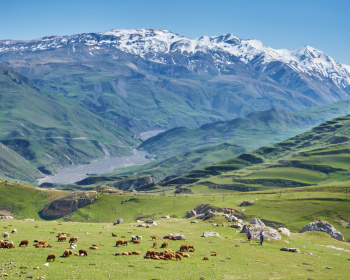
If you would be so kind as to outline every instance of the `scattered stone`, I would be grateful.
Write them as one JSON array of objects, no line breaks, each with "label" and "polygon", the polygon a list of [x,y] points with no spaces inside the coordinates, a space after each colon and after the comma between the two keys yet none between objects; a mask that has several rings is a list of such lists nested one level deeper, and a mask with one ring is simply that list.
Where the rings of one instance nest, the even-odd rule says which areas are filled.
[{"label": "scattered stone", "polygon": [[177,238],[177,240],[186,240],[186,239],[185,235],[177,233],[174,234],[170,233],[169,236],[170,234],[173,238]]},{"label": "scattered stone", "polygon": [[241,203],[237,205],[240,207],[253,205],[253,201],[244,201]]},{"label": "scattered stone", "polygon": [[255,225],[262,227],[265,227],[265,225],[261,220],[257,218],[253,218],[250,223],[250,224]]},{"label": "scattered stone", "polygon": [[332,238],[342,241],[344,241],[344,237],[343,236],[338,230],[334,228],[334,226],[323,220],[317,220],[319,221],[312,222],[305,226],[300,230],[300,234],[301,233],[308,231],[320,231],[328,233]]},{"label": "scattered stone", "polygon": [[328,245],[324,246],[326,245],[320,245],[327,248],[343,251],[346,252],[350,252],[350,250],[347,250],[343,248],[339,248],[332,245]]},{"label": "scattered stone", "polygon": [[288,236],[289,238],[290,236],[290,231],[286,228],[278,228],[277,231],[284,235]]},{"label": "scattered stone", "polygon": [[226,218],[228,222],[238,222],[238,218],[236,216],[229,214],[223,214],[224,217],[225,215],[225,219]]},{"label": "scattered stone", "polygon": [[22,221],[36,221],[33,219],[25,219]]},{"label": "scattered stone", "polygon": [[15,219],[11,216],[0,216],[0,219]]},{"label": "scattered stone", "polygon": [[117,219],[113,224],[113,225],[122,224],[124,223],[123,219],[121,218]]},{"label": "scattered stone", "polygon": [[326,269],[332,269],[332,267],[328,267],[327,265]]},{"label": "scattered stone", "polygon": [[195,223],[199,222],[194,220],[192,221],[191,222],[191,223]]},{"label": "scattered stone", "polygon": [[171,218],[170,215],[164,215],[166,216],[162,216],[161,218],[165,218],[166,219]]},{"label": "scattered stone", "polygon": [[350,238],[346,241],[349,243],[350,243]]},{"label": "scattered stone", "polygon": [[202,238],[203,237],[220,237],[220,235],[216,232],[203,232]]},{"label": "scattered stone", "polygon": [[279,250],[284,251],[293,252],[300,253],[300,250],[297,248],[288,248],[284,247]]},{"label": "scattered stone", "polygon": [[185,218],[190,218],[197,215],[196,211],[194,210],[191,210],[187,211],[187,212],[185,216]]}]

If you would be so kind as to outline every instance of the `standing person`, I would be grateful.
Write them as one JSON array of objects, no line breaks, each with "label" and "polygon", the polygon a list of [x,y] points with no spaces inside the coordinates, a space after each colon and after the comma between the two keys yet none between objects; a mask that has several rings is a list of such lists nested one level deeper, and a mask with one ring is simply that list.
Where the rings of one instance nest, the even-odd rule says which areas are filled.
[{"label": "standing person", "polygon": [[260,245],[263,245],[264,237],[264,229],[261,229],[260,234]]},{"label": "standing person", "polygon": [[248,230],[246,234],[247,238],[247,242],[249,242],[250,243],[252,236],[250,231],[248,227]]}]

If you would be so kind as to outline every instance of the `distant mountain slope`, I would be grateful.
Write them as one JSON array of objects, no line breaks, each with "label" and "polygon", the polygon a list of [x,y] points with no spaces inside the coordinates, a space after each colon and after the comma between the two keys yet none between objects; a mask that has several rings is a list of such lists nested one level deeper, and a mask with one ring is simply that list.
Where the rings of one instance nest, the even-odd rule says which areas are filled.
[{"label": "distant mountain slope", "polygon": [[312,185],[342,185],[347,182],[350,175],[350,115],[344,117],[340,117],[322,124],[309,131],[291,138],[283,142],[270,146],[263,147],[253,152],[242,154],[240,156],[206,167],[202,169],[194,170],[180,177],[174,178],[162,184],[169,186],[179,184],[193,186],[198,191],[202,188],[220,188],[239,191],[248,191],[275,188],[296,187]]},{"label": "distant mountain slope", "polygon": [[88,162],[95,158],[128,153],[130,147],[134,142],[130,131],[115,128],[114,124],[102,119],[98,116],[75,106],[63,97],[55,97],[40,89],[28,79],[4,65],[0,65],[0,98],[1,102],[0,121],[0,141],[32,163],[36,167],[44,166],[50,168],[77,163]]},{"label": "distant mountain slope", "polygon": [[225,142],[242,146],[250,150],[258,148],[262,146],[276,143],[309,129],[320,122],[318,119],[306,116],[297,116],[291,113],[276,109],[273,109],[261,112],[254,112],[243,118],[238,118],[231,120],[211,123],[203,125],[199,128],[193,129],[181,127],[168,130],[148,139],[138,147],[152,154],[156,154],[158,158],[164,158],[185,153],[191,150],[198,148],[218,145]]},{"label": "distant mountain slope", "polygon": [[31,165],[28,161],[18,154],[6,146],[0,143],[0,177],[24,181],[35,181],[37,178],[45,176],[38,169]]},{"label": "distant mountain slope", "polygon": [[123,128],[131,127],[137,138],[140,132],[157,129],[167,129],[179,126],[196,127],[206,123],[245,116],[251,112],[277,108],[289,111],[295,111],[350,98],[350,67],[337,62],[326,54],[309,46],[296,50],[275,50],[266,46],[257,40],[243,40],[231,34],[213,37],[204,36],[197,39],[189,39],[165,30],[135,29],[133,30],[113,30],[101,33],[80,34],[69,36],[51,36],[29,41],[0,41],[0,61],[9,64],[18,71],[34,80],[38,85],[68,98],[102,117],[117,123]]}]

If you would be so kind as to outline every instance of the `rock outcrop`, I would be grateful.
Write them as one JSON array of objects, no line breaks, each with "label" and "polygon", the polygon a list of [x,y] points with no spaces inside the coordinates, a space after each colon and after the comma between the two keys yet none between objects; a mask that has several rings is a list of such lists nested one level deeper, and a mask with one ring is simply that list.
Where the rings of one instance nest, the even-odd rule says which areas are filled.
[{"label": "rock outcrop", "polygon": [[261,220],[257,218],[253,218],[250,223],[250,224],[255,225],[262,227],[265,227],[265,225]]},{"label": "rock outcrop", "polygon": [[174,234],[170,233],[169,235],[173,236],[172,237],[177,239],[178,240],[186,240],[186,239],[185,235],[177,233]]},{"label": "rock outcrop", "polygon": [[287,236],[290,237],[290,231],[286,228],[278,228],[277,231],[282,234]]},{"label": "rock outcrop", "polygon": [[190,218],[196,216],[197,219],[204,219],[204,220],[212,218],[216,214],[220,214],[224,215],[229,222],[234,222],[238,221],[238,218],[233,215],[232,213],[237,213],[237,211],[231,208],[223,208],[215,207],[209,204],[201,203],[203,204],[199,204],[193,209],[186,212],[185,218]]},{"label": "rock outcrop", "polygon": [[96,191],[82,191],[84,192],[76,191],[78,192],[73,192],[59,198],[57,198],[45,205],[43,209],[40,214],[42,218],[47,219],[57,219],[69,214],[77,210],[78,208],[86,206],[94,202],[94,201],[100,197]]},{"label": "rock outcrop", "polygon": [[334,228],[334,226],[323,220],[317,220],[319,221],[312,222],[305,226],[300,230],[300,234],[301,233],[308,231],[320,231],[328,233],[332,238],[342,241],[344,241],[344,237],[343,236],[338,230]]},{"label": "rock outcrop", "polygon": [[264,227],[258,225],[252,224],[248,224],[250,225],[244,225],[240,233],[247,233],[248,230],[248,228],[252,236],[252,239],[259,240],[260,238],[260,233],[261,229],[264,229],[264,233],[265,239],[266,241],[270,241],[281,240],[281,235],[274,229],[273,228],[264,226]]},{"label": "rock outcrop", "polygon": [[216,232],[203,232],[202,238],[203,237],[220,237],[220,235]]},{"label": "rock outcrop", "polygon": [[124,223],[123,219],[121,218],[117,219],[113,224],[113,225],[122,224]]}]

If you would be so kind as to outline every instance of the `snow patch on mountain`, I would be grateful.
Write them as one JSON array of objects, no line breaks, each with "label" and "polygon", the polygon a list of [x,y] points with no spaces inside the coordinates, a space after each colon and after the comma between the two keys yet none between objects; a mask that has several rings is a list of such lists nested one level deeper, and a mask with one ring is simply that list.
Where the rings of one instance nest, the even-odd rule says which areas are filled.
[{"label": "snow patch on mountain", "polygon": [[[0,41],[0,52],[10,52],[41,51],[69,46],[75,51],[74,45],[83,44],[89,47],[89,55],[93,55],[97,52],[102,52],[104,48],[114,48],[126,53],[139,56],[145,59],[159,63],[168,64],[177,64],[177,60],[173,57],[179,54],[187,58],[192,56],[197,53],[204,53],[212,56],[219,73],[220,69],[219,65],[227,65],[235,63],[233,58],[238,59],[246,64],[251,64],[254,66],[265,65],[271,62],[280,62],[298,72],[309,74],[320,79],[328,78],[336,85],[340,88],[344,88],[350,85],[350,66],[339,63],[323,52],[309,46],[305,46],[296,50],[290,50],[284,49],[276,50],[265,45],[261,41],[254,39],[243,40],[232,34],[211,37],[205,36],[195,39],[190,39],[171,32],[166,30],[142,29],[114,29],[109,31],[100,33],[79,34],[70,36],[48,36],[36,40],[26,41],[18,41],[8,40]],[[193,71],[196,66],[194,60],[187,59],[187,65],[184,66]]]}]

